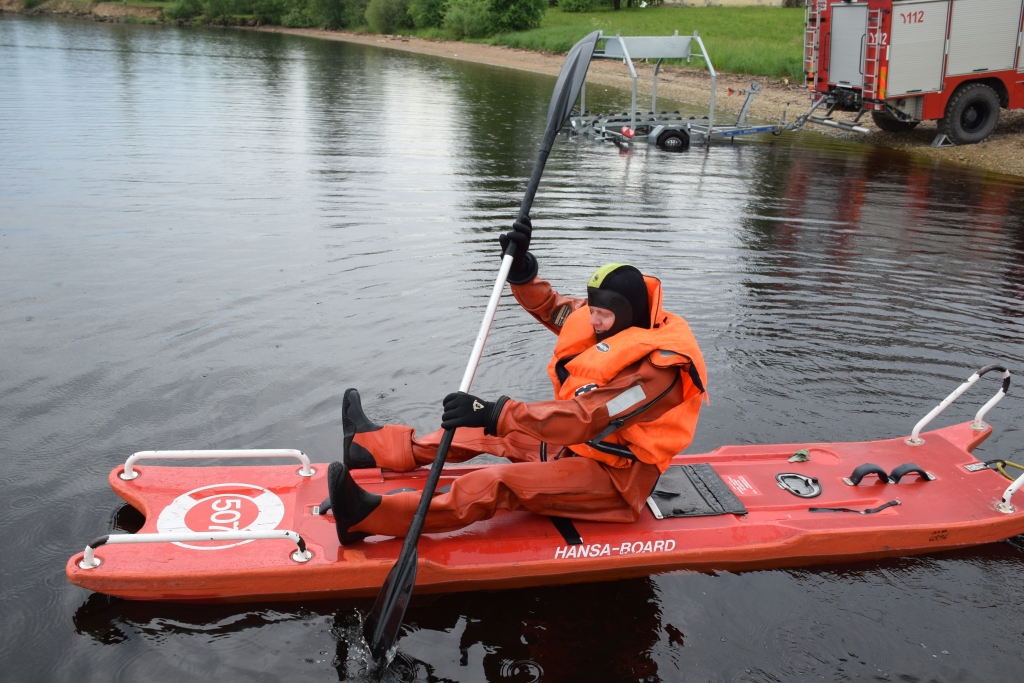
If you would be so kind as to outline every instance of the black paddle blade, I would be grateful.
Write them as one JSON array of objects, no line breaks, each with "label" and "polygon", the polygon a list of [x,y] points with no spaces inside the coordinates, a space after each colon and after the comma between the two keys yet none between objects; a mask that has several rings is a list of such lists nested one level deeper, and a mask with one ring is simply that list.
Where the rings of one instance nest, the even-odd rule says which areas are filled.
[{"label": "black paddle blade", "polygon": [[600,31],[595,31],[577,42],[569,52],[555,85],[550,104],[547,121],[549,131],[553,126],[556,132],[561,129],[569,117],[582,87],[597,42],[600,36]]},{"label": "black paddle blade", "polygon": [[518,216],[518,220],[523,220],[530,212],[548,156],[553,146],[555,138],[568,119],[582,87],[600,32],[595,31],[576,43],[568,54],[555,84],[549,106],[547,125],[536,162],[525,192]]},{"label": "black paddle blade", "polygon": [[370,646],[371,654],[378,666],[387,664],[392,653],[414,586],[417,573],[418,553],[414,547],[412,553],[405,561],[396,562],[384,583],[372,609],[364,624],[364,637]]}]

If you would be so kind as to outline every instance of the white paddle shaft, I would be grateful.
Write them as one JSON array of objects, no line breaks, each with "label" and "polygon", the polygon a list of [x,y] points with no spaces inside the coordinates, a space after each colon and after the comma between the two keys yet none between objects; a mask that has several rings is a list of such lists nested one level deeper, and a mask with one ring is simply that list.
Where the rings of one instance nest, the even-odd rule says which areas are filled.
[{"label": "white paddle shaft", "polygon": [[469,361],[460,384],[459,391],[467,394],[470,389],[484,349],[491,326],[495,317],[497,308],[504,289],[504,286],[513,262],[513,255],[507,253],[503,258],[498,275],[493,287],[484,317],[481,323]]}]

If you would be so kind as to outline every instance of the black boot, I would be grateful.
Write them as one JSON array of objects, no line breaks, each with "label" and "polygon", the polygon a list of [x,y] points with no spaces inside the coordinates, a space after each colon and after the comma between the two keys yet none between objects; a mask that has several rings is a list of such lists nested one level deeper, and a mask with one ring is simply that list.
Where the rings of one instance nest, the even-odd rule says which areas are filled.
[{"label": "black boot", "polygon": [[349,532],[349,528],[359,523],[379,506],[382,496],[365,491],[354,481],[347,469],[342,463],[335,461],[330,464],[328,472],[329,506],[321,506],[320,514],[324,514],[329,510],[333,511],[339,541],[343,546],[353,544],[372,534],[362,532]]},{"label": "black boot", "polygon": [[377,464],[369,451],[353,441],[355,434],[376,431],[383,428],[368,419],[362,410],[360,397],[357,390],[350,388],[344,392],[342,414],[344,439],[343,452],[343,462],[348,469],[376,468]]}]

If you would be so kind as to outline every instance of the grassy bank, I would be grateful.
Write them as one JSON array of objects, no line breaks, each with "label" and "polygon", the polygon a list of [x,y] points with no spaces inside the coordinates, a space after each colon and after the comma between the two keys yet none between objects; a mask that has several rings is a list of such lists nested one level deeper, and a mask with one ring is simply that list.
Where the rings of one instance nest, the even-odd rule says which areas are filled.
[{"label": "grassy bank", "polygon": [[[802,49],[804,9],[757,7],[636,7],[614,11],[609,8],[585,13],[567,13],[551,7],[546,13],[540,28],[492,37],[485,42],[519,48],[564,53],[578,40],[594,29],[610,34],[620,31],[624,35],[671,35],[676,29],[682,35],[699,31],[716,69],[725,72],[797,79],[802,78]],[[699,66],[700,59],[691,63]]]},{"label": "grassy bank", "polygon": [[[667,7],[625,8],[615,11],[608,7],[599,7],[589,12],[564,12],[552,6],[543,13],[538,28],[466,40],[538,51],[564,53],[578,40],[593,30],[630,35],[670,35],[677,30],[684,36],[699,30],[717,71],[799,80],[802,74],[803,9],[763,7]],[[180,24],[281,25],[288,27],[320,27],[327,21],[315,10],[319,5],[355,8],[335,23],[357,32],[369,32],[362,12],[368,0],[137,0],[128,4],[105,4],[97,18],[118,21],[176,21]],[[23,7],[60,14],[88,15],[97,4],[88,0],[19,0]],[[459,36],[445,28],[406,29],[394,32],[434,39],[456,40]],[[702,60],[693,60],[691,66],[703,68]],[[3,3],[8,7],[18,0]]]}]

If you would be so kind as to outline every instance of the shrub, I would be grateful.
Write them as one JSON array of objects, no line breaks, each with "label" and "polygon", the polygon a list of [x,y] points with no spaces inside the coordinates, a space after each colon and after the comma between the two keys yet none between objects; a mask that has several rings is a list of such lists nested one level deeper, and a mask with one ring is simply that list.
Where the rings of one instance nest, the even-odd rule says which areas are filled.
[{"label": "shrub", "polygon": [[409,14],[413,20],[415,28],[439,28],[443,25],[447,4],[447,0],[410,0],[409,5]]},{"label": "shrub", "polygon": [[491,21],[491,32],[509,32],[520,31],[539,27],[547,5],[547,0],[490,0],[489,12],[492,16]]},{"label": "shrub", "polygon": [[319,20],[319,25],[328,28],[336,28],[355,27],[363,25],[365,21],[365,14],[367,7],[367,0],[309,0],[308,13]]},{"label": "shrub", "polygon": [[176,0],[178,1],[163,10],[163,14],[168,18],[172,20],[183,20],[192,18],[201,15],[204,10],[201,0]]},{"label": "shrub", "polygon": [[413,21],[409,14],[409,0],[370,0],[365,13],[365,18],[370,29],[377,33],[392,34],[404,29],[413,28]]},{"label": "shrub", "polygon": [[308,28],[318,26],[318,21],[306,9],[298,8],[291,8],[281,19],[281,26],[289,28]]},{"label": "shrub", "polygon": [[357,27],[365,25],[365,12],[368,6],[369,0],[342,0],[345,4],[345,26],[352,27]]},{"label": "shrub", "polygon": [[493,33],[492,18],[489,11],[489,0],[449,0],[443,23],[444,28],[453,33],[456,38],[460,39],[464,37],[475,38],[485,37]]},{"label": "shrub", "polygon": [[588,12],[593,10],[597,3],[597,0],[560,0],[558,6],[561,11],[566,12]]},{"label": "shrub", "polygon": [[283,18],[287,13],[288,9],[286,0],[255,0],[252,4],[251,12],[258,24],[281,24]]},{"label": "shrub", "polygon": [[234,0],[206,0],[203,12],[208,19],[221,21],[223,24],[233,14],[234,8]]},{"label": "shrub", "polygon": [[322,26],[328,28],[341,28],[347,26],[347,7],[344,0],[310,0],[307,12],[311,17],[315,17],[319,20],[317,23]]}]

